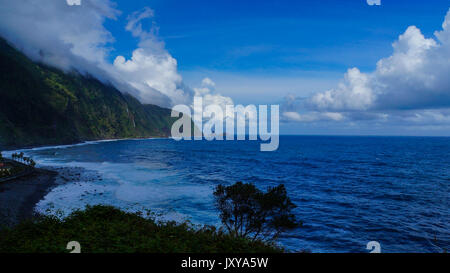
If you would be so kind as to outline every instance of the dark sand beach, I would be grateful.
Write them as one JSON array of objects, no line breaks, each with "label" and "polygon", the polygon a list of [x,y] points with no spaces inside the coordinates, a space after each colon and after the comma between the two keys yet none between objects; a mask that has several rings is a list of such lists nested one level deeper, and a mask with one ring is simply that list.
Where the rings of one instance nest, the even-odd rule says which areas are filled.
[{"label": "dark sand beach", "polygon": [[37,203],[45,197],[51,190],[59,185],[75,181],[79,181],[82,176],[83,169],[79,168],[57,167],[46,167],[46,169],[38,169],[32,174],[10,181],[0,183],[0,227],[5,226],[11,226],[16,224],[22,220],[31,218],[34,214],[34,210]]},{"label": "dark sand beach", "polygon": [[8,225],[6,226],[15,225],[18,221],[29,218],[33,215],[35,204],[41,200],[53,187],[56,181],[57,172],[52,170],[36,169],[36,171],[26,176],[13,180],[0,183],[0,226]]},{"label": "dark sand beach", "polygon": [[40,201],[54,188],[61,185],[83,181],[92,181],[101,178],[97,172],[89,171],[79,167],[58,167],[46,166],[45,169],[41,168],[37,168],[32,174],[16,179],[5,182],[0,182],[0,228],[3,226],[11,226],[16,224],[22,220],[31,218],[34,214],[36,205]]}]

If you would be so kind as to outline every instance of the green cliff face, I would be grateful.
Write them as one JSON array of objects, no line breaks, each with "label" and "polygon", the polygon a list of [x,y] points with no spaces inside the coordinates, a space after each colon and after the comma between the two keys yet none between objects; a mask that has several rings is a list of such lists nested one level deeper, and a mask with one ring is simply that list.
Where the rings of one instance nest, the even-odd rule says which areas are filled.
[{"label": "green cliff face", "polygon": [[170,110],[153,105],[144,105],[130,95],[124,95],[115,88],[104,84],[98,80],[75,73],[67,74],[60,70],[35,63],[0,38],[0,148],[38,145],[65,144],[88,140],[119,138],[133,138],[158,136],[162,137],[170,135],[170,128],[175,119],[170,117]]}]

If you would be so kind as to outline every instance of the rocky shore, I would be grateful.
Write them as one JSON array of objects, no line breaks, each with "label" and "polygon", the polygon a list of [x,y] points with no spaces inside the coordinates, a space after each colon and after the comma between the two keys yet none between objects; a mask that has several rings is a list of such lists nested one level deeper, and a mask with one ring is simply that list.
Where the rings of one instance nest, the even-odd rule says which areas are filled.
[{"label": "rocky shore", "polygon": [[79,181],[84,171],[80,168],[56,167],[47,167],[44,169],[38,169],[29,175],[10,181],[0,183],[0,228],[6,226],[11,226],[23,220],[31,218],[35,212],[34,210],[37,203],[41,200],[54,188],[60,185],[76,181]]}]

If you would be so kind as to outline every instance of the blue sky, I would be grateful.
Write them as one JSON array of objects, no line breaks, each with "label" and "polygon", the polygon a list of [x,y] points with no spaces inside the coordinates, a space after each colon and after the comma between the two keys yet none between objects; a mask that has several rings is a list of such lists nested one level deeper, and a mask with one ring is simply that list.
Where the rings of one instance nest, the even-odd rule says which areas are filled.
[{"label": "blue sky", "polygon": [[[425,37],[433,37],[435,31],[441,29],[443,20],[449,8],[449,1],[429,1],[383,0],[380,6],[370,6],[363,0],[339,1],[189,1],[161,0],[149,1],[140,0],[135,1],[119,1],[117,8],[124,13],[115,21],[108,21],[106,25],[116,38],[115,53],[129,57],[137,42],[123,27],[126,22],[126,15],[145,6],[151,7],[155,13],[153,20],[159,30],[158,36],[164,41],[166,49],[178,62],[178,69],[184,80],[190,86],[197,86],[205,76],[216,82],[216,88],[222,95],[231,97],[235,103],[249,104],[268,103],[282,103],[285,96],[308,97],[336,86],[349,68],[356,67],[362,72],[375,71],[377,61],[390,56],[393,52],[392,44],[410,26],[417,26]],[[340,124],[330,123],[312,124],[292,123],[283,125],[282,133],[343,134],[449,135],[447,127],[438,130],[418,129],[413,126],[405,126],[400,122],[390,124]],[[150,27],[150,21],[144,27]]]},{"label": "blue sky", "polygon": [[181,103],[190,105],[194,95],[208,96],[213,103],[256,104],[279,104],[281,108],[282,133],[301,134],[450,135],[450,32],[450,6],[448,0],[419,1],[409,0],[381,0],[381,5],[368,5],[366,0],[276,1],[216,0],[212,1],[148,0],[81,0],[81,5],[69,5],[62,0],[53,0],[43,3],[39,0],[18,1],[0,0],[0,34],[33,59],[67,70],[73,69],[96,76],[115,85],[121,91],[131,93],[143,102],[169,107]]},{"label": "blue sky", "polygon": [[230,72],[259,73],[263,72],[276,73],[286,73],[285,70],[328,71],[345,72],[348,67],[357,66],[363,71],[374,69],[376,61],[392,52],[391,43],[410,25],[417,25],[426,36],[431,36],[435,30],[439,29],[449,6],[449,1],[420,1],[384,0],[381,6],[370,6],[363,0],[337,1],[256,1],[205,1],[145,0],[119,1],[117,6],[123,13],[117,21],[108,20],[106,25],[116,38],[114,47],[119,55],[130,56],[137,42],[124,28],[127,15],[146,6],[151,7],[155,12],[154,20],[159,27],[159,36],[164,41],[169,52],[177,59],[180,71],[216,70]]}]

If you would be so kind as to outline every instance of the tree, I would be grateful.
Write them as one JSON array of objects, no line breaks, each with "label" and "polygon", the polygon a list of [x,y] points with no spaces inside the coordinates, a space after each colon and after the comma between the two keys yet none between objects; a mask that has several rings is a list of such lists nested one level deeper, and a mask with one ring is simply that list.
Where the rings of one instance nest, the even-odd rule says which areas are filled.
[{"label": "tree", "polygon": [[214,194],[216,206],[220,212],[220,217],[223,224],[231,235],[238,237],[247,238],[254,240],[260,239],[265,240],[275,240],[283,232],[300,227],[300,222],[297,221],[295,215],[290,212],[297,206],[293,204],[288,196],[284,185],[280,185],[276,187],[269,187],[266,193],[256,188],[253,184],[248,184],[240,182],[230,186],[220,185],[216,187]]}]

